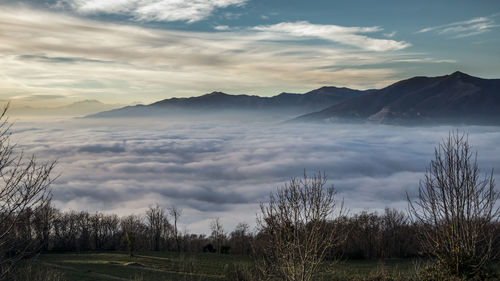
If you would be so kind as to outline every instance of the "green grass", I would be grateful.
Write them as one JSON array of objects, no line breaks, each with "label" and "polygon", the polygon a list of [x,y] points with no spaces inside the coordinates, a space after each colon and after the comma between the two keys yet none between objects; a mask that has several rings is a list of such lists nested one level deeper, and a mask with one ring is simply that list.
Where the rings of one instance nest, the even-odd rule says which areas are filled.
[{"label": "green grass", "polygon": [[207,253],[187,254],[182,254],[167,252],[150,252],[138,253],[134,258],[129,258],[128,254],[123,252],[106,252],[102,253],[68,253],[60,254],[56,253],[44,254],[39,257],[38,261],[47,266],[62,272],[68,281],[101,280],[132,280],[136,277],[141,277],[145,280],[224,280],[225,267],[230,264],[241,263],[248,263],[249,259],[245,256],[229,255],[220,255]]},{"label": "green grass", "polygon": [[424,261],[413,259],[387,259],[382,261],[372,260],[355,260],[343,261],[332,264],[326,264],[327,268],[322,275],[322,280],[349,280],[358,278],[362,279],[375,274],[383,272],[388,273],[392,276],[400,276],[407,277],[411,276],[416,270],[418,268],[425,265]]},{"label": "green grass", "polygon": [[[62,272],[67,281],[114,280],[142,280],[146,281],[153,280],[180,280],[184,281],[199,280],[225,280],[225,270],[232,265],[249,264],[251,259],[247,256],[233,255],[220,255],[208,253],[197,253],[153,252],[139,252],[134,258],[130,258],[126,252],[88,252],[86,253],[56,253],[42,254],[37,261],[49,268]],[[423,261],[407,259],[395,259],[391,260],[377,261],[356,260],[333,263],[327,263],[319,280],[345,280],[355,278],[362,279],[377,273],[386,272],[393,276],[409,277],[417,269],[425,265]],[[496,272],[500,272],[498,264]]]}]

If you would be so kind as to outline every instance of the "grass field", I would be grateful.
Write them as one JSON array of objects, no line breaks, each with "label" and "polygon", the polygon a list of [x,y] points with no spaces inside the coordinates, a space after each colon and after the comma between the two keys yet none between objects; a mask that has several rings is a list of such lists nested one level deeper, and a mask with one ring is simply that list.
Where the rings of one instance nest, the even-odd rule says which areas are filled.
[{"label": "grass field", "polygon": [[[123,252],[105,252],[103,253],[54,253],[41,255],[38,259],[39,262],[48,267],[62,272],[68,281],[113,280],[132,280],[136,279],[145,280],[226,280],[226,272],[235,265],[250,263],[249,257],[236,255],[220,255],[207,253],[181,254],[170,252],[148,252],[138,253],[133,259]],[[320,279],[330,280],[356,276],[362,277],[382,268],[391,273],[406,275],[414,269],[415,261],[411,260],[387,260],[383,261],[350,261],[327,265],[326,273]]]},{"label": "grass field", "polygon": [[63,272],[68,281],[99,280],[128,280],[136,278],[146,280],[225,280],[225,270],[228,265],[239,263],[249,263],[248,257],[232,255],[201,254],[182,254],[167,252],[163,252],[159,253],[155,252],[139,253],[134,257],[130,258],[127,253],[121,252],[105,253],[81,253],[59,254],[47,254],[39,256],[39,261],[45,265]]},{"label": "grass field", "polygon": [[[250,263],[249,256],[229,255],[220,255],[208,253],[182,254],[171,252],[145,252],[139,253],[133,258],[129,258],[128,254],[123,252],[109,252],[93,253],[57,253],[43,254],[38,258],[38,262],[49,268],[54,269],[62,273],[67,281],[116,280],[181,280],[185,281],[198,280],[228,280],[226,273],[236,266]],[[423,265],[422,261],[406,259],[398,259],[396,260],[373,261],[359,260],[326,264],[326,269],[322,275],[318,276],[318,280],[351,280],[355,278],[363,278],[378,272],[384,271],[389,273],[393,276],[404,276],[409,277],[418,267]]]}]

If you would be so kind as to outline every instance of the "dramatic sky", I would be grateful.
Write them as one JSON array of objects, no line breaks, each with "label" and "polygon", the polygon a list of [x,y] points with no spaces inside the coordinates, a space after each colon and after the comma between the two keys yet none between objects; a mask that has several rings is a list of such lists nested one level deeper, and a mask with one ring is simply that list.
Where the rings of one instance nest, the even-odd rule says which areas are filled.
[{"label": "dramatic sky", "polygon": [[11,100],[13,105],[52,106],[93,98],[111,104],[147,103],[168,97],[198,95],[215,90],[269,96],[283,91],[302,92],[324,85],[332,85],[366,89],[385,86],[394,81],[417,75],[443,75],[458,70],[486,78],[500,78],[500,2],[496,0],[401,1],[397,0],[317,0],[313,1],[279,0],[1,0],[0,8],[0,101]]}]

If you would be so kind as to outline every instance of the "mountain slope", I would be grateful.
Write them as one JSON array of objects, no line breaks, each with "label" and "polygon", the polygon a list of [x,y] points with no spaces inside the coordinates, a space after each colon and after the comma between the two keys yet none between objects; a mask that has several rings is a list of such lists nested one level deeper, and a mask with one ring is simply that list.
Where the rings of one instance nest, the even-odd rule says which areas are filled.
[{"label": "mountain slope", "polygon": [[245,95],[231,95],[220,92],[215,92],[197,97],[185,98],[173,98],[163,100],[147,105],[130,106],[118,109],[102,112],[88,117],[136,117],[167,116],[187,114],[205,115],[252,114],[265,114],[290,116],[295,116],[309,112],[320,110],[332,105],[354,98],[362,96],[368,92],[344,88],[328,87],[323,87],[303,94],[282,93],[272,97],[265,97]]},{"label": "mountain slope", "polygon": [[500,124],[500,79],[482,79],[458,72],[449,75],[434,77],[416,77],[401,81],[367,95],[346,101],[332,106],[323,110],[298,117],[295,121],[353,120],[383,123],[411,124],[428,123],[455,123],[478,124]]}]

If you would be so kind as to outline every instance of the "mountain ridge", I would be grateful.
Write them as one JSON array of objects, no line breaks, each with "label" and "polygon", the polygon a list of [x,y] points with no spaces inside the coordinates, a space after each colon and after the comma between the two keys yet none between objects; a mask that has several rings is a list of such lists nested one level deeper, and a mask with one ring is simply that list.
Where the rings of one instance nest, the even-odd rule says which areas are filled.
[{"label": "mountain ridge", "polygon": [[414,77],[397,82],[363,97],[357,98],[334,105],[320,111],[303,115],[293,119],[293,121],[327,121],[331,122],[346,121],[369,122],[395,124],[448,123],[481,124],[500,124],[500,79],[485,79],[469,75],[456,70],[453,74],[433,77],[420,76]]},{"label": "mountain ridge", "polygon": [[221,114],[231,112],[237,113],[239,111],[267,113],[271,113],[275,115],[291,115],[291,117],[325,108],[330,105],[337,103],[366,94],[368,91],[350,89],[329,86],[316,89],[303,94],[291,93],[283,93],[270,97],[265,97],[254,95],[248,95],[242,94],[236,95],[232,95],[217,91],[195,97],[181,98],[171,98],[162,100],[146,105],[130,106],[102,112],[87,117],[93,117],[148,116],[154,116],[181,113],[201,113],[201,111],[206,114]]},{"label": "mountain ridge", "polygon": [[301,94],[284,92],[271,97],[265,97],[253,95],[232,95],[217,91],[196,97],[164,99],[148,105],[129,106],[93,114],[86,117],[137,117],[180,116],[192,118],[220,116],[227,119],[237,117],[242,119],[267,115],[291,122],[359,122],[391,124],[446,124],[450,123],[473,124],[500,124],[500,79],[486,79],[473,76],[457,71],[451,74],[431,77],[423,76],[416,76],[396,82],[381,89],[357,90],[332,86],[326,86]]}]

